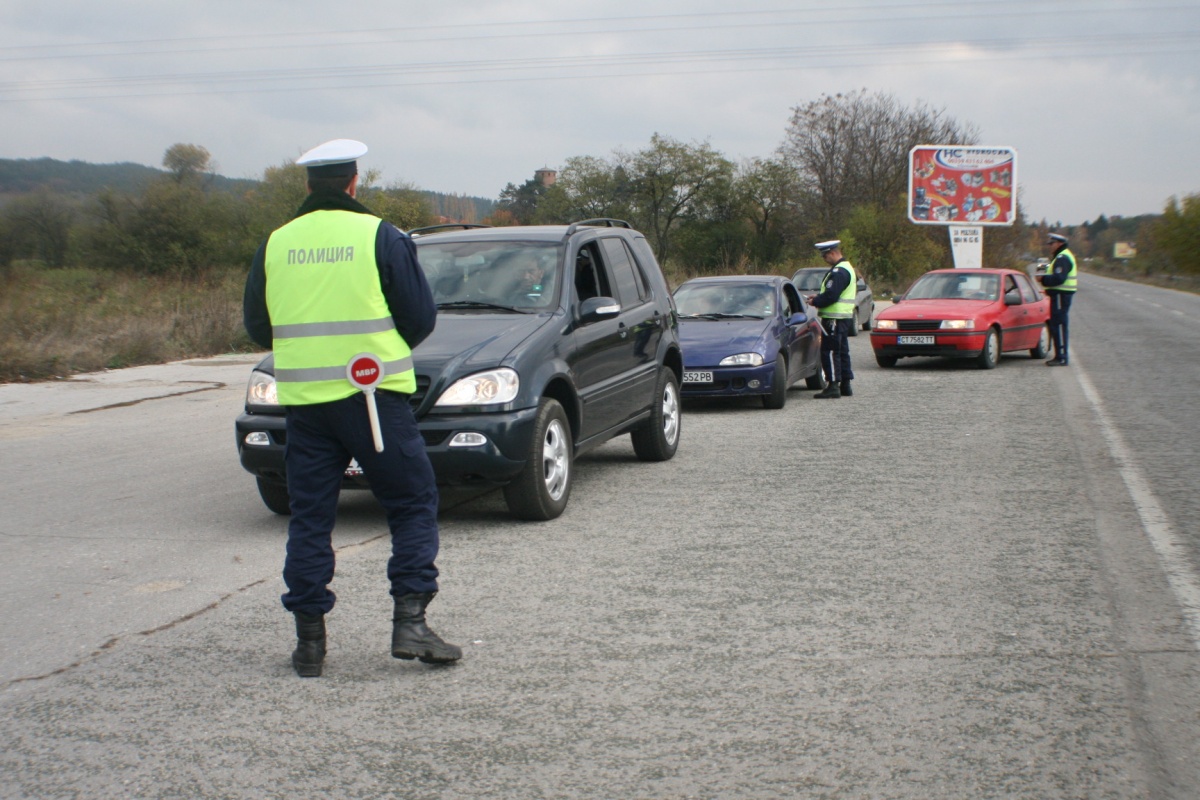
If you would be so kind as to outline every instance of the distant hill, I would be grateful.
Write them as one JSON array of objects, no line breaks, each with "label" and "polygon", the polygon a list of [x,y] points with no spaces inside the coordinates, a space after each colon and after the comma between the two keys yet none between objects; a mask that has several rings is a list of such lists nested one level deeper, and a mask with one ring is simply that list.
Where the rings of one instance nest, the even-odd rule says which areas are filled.
[{"label": "distant hill", "polygon": [[[95,164],[76,160],[64,161],[48,158],[32,159],[0,159],[0,198],[26,194],[45,188],[57,193],[84,196],[92,195],[106,189],[122,193],[138,193],[149,183],[168,174],[165,170],[128,162],[108,164]],[[492,199],[420,190],[428,198],[435,215],[466,222],[477,222],[492,213],[497,201]],[[251,179],[235,179],[213,174],[211,178],[214,187],[220,190],[241,193],[253,188],[259,182]]]},{"label": "distant hill", "polygon": [[[167,174],[164,170],[128,162],[109,164],[94,164],[76,160],[64,161],[48,158],[33,159],[0,159],[0,195],[21,195],[45,188],[65,194],[92,195],[106,188],[119,192],[135,193],[143,189],[150,182]],[[212,180],[215,187],[222,190],[240,192],[252,187],[257,182],[214,175]]]}]

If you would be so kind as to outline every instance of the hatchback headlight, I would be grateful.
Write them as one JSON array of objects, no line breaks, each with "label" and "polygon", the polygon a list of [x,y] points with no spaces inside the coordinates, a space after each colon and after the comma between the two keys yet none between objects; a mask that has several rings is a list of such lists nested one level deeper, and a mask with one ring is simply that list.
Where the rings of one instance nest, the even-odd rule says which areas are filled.
[{"label": "hatchback headlight", "polygon": [[872,324],[873,329],[878,330],[897,330],[897,320],[887,319],[875,319]]},{"label": "hatchback headlight", "polygon": [[966,319],[953,319],[951,320],[942,320],[939,327],[946,330],[957,330],[972,329],[976,326],[974,320]]},{"label": "hatchback headlight", "polygon": [[496,405],[512,402],[516,398],[519,388],[519,377],[516,371],[510,368],[500,368],[477,373],[460,379],[443,392],[434,405],[439,407],[450,406]]},{"label": "hatchback headlight", "polygon": [[719,366],[761,366],[763,363],[763,355],[756,353],[741,353],[726,357],[719,362]]},{"label": "hatchback headlight", "polygon": [[246,405],[251,406],[278,406],[276,378],[272,375],[255,369],[251,374],[246,391]]}]

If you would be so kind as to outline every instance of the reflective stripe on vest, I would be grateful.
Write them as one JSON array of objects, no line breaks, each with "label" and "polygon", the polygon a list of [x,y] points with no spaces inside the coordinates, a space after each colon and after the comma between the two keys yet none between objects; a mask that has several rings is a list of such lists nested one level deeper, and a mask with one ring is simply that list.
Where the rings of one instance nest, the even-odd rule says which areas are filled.
[{"label": "reflective stripe on vest", "polygon": [[818,310],[818,316],[824,318],[841,319],[849,319],[853,317],[857,292],[856,283],[856,275],[849,261],[842,259],[826,275],[822,280],[820,287],[820,293],[825,292],[826,282],[836,268],[844,268],[849,274],[849,283],[843,290],[837,301]]},{"label": "reflective stripe on vest", "polygon": [[1047,287],[1048,290],[1053,291],[1075,292],[1077,289],[1077,265],[1076,260],[1072,252],[1068,249],[1065,249],[1059,253],[1059,256],[1066,256],[1070,262],[1071,266],[1064,283],[1057,286]]},{"label": "reflective stripe on vest", "polygon": [[370,215],[346,211],[327,210],[307,213],[270,234],[265,253],[266,298],[272,326],[278,399],[282,406],[332,402],[352,395],[359,390],[346,379],[346,366],[353,356],[365,352],[375,354],[384,364],[385,377],[378,388],[407,393],[415,392],[416,384],[410,349],[396,329],[382,291],[375,255],[375,242],[381,219]]}]

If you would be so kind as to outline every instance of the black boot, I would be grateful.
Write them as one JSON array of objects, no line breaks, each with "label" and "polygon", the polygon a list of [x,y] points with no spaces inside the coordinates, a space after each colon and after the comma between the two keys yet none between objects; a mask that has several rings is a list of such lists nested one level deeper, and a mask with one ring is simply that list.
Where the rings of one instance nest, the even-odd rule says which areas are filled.
[{"label": "black boot", "polygon": [[416,658],[425,663],[446,663],[459,660],[462,656],[462,649],[444,641],[425,624],[425,608],[437,593],[406,594],[395,598],[393,623],[392,650],[393,657],[408,660]]},{"label": "black boot", "polygon": [[302,612],[294,612],[298,642],[292,657],[293,666],[300,677],[321,677],[323,664],[326,651],[326,633],[323,615],[309,615]]},{"label": "black boot", "polygon": [[813,399],[839,399],[842,395],[839,385],[831,382],[822,392],[813,395]]},{"label": "black boot", "polygon": [[847,380],[848,381],[843,381],[840,385],[840,390],[841,396],[846,397],[854,396],[852,391],[851,382]]}]

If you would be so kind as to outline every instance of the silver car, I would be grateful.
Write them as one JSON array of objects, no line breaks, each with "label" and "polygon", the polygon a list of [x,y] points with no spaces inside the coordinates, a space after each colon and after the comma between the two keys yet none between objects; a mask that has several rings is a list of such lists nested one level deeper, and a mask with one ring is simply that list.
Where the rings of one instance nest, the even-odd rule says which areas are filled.
[{"label": "silver car", "polygon": [[[866,331],[871,330],[875,307],[872,291],[862,276],[856,272],[857,278],[855,308],[852,327],[850,335],[856,336],[860,329]],[[830,268],[826,267],[800,268],[792,277],[792,281],[802,295],[807,297],[819,292],[821,283]]]}]

